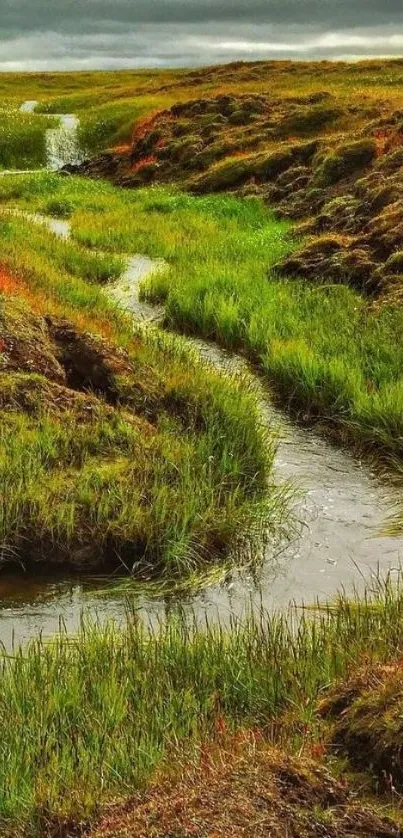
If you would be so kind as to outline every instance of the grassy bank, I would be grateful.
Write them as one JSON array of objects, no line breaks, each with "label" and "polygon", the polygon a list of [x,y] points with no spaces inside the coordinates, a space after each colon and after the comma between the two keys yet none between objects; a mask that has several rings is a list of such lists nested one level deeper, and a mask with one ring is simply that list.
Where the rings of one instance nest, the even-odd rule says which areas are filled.
[{"label": "grassy bank", "polygon": [[336,679],[344,678],[361,664],[387,663],[401,654],[403,639],[403,603],[401,592],[386,586],[370,599],[350,603],[342,599],[335,607],[318,613],[314,620],[308,615],[271,616],[261,613],[224,631],[220,626],[200,629],[174,617],[150,633],[129,613],[127,628],[122,632],[112,625],[102,628],[84,624],[75,640],[61,635],[51,643],[33,642],[26,652],[2,658],[0,713],[2,736],[0,746],[0,812],[3,834],[21,833],[46,835],[46,824],[79,822],[95,816],[108,800],[129,796],[135,789],[143,787],[171,759],[199,760],[201,743],[210,742],[224,731],[235,732],[247,728],[292,752],[298,750],[325,755],[326,734],[317,709],[322,692]]},{"label": "grassy bank", "polygon": [[130,142],[134,125],[137,121],[155,108],[164,106],[165,102],[164,97],[138,96],[136,98],[123,96],[111,101],[110,96],[106,90],[96,95],[91,91],[82,96],[78,95],[64,96],[38,105],[38,112],[47,114],[58,113],[78,113],[80,120],[78,135],[80,145],[85,155],[90,155],[107,147],[124,145]]},{"label": "grassy bank", "polygon": [[57,124],[48,118],[33,114],[21,113],[16,109],[10,106],[0,106],[0,169],[36,169],[46,165],[46,131]]},{"label": "grassy bank", "polygon": [[[34,561],[73,563],[82,567],[123,562],[125,567],[148,575],[163,572],[177,576],[219,559],[247,532],[257,540],[263,520],[274,530],[283,514],[282,492],[273,488],[270,476],[275,443],[259,425],[255,396],[240,382],[225,380],[208,370],[178,341],[140,330],[134,336],[131,320],[117,312],[100,287],[120,273],[124,261],[121,256],[92,253],[76,242],[61,242],[43,227],[6,213],[0,220],[1,259],[0,294],[2,444],[0,462],[2,485],[8,486],[0,515],[0,540],[3,558],[30,563]],[[32,190],[33,195],[54,205],[60,178],[45,175],[26,179],[3,179],[2,188]],[[83,195],[95,208],[108,198],[101,187],[98,192],[90,187]],[[77,188],[67,184],[72,202]]]},{"label": "grassy bank", "polygon": [[403,387],[401,372],[403,360],[401,308],[375,310],[361,294],[348,287],[331,285],[316,287],[302,280],[279,279],[273,266],[293,247],[287,222],[278,222],[257,197],[243,200],[230,196],[196,198],[160,188],[127,193],[102,183],[44,176],[17,183],[8,180],[0,185],[1,200],[47,212],[50,200],[68,207],[75,241],[80,245],[112,252],[136,251],[168,260],[171,270],[155,275],[148,284],[147,294],[155,301],[164,300],[168,325],[181,331],[202,335],[225,346],[246,352],[252,360],[258,363],[284,404],[304,418],[324,420],[332,431],[390,458],[401,459],[403,434],[402,413]]}]

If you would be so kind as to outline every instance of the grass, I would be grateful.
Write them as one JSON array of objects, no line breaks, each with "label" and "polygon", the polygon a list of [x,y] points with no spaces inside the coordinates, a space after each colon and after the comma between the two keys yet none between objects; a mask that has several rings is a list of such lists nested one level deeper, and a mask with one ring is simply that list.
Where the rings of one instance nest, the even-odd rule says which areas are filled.
[{"label": "grass", "polygon": [[134,124],[143,116],[158,107],[163,107],[166,101],[163,97],[135,96],[126,94],[111,96],[108,90],[104,89],[94,96],[94,91],[90,89],[87,93],[64,96],[40,104],[37,108],[37,113],[77,113],[80,118],[80,122],[78,135],[81,147],[87,155],[103,149],[109,146],[115,146],[130,142]]},{"label": "grass", "polygon": [[[401,61],[363,61],[356,64],[316,62],[297,65],[287,61],[246,63],[238,62],[232,66],[230,72],[220,67],[205,68],[198,70],[165,70],[52,73],[2,73],[0,81],[0,99],[16,108],[25,100],[39,100],[39,111],[46,113],[77,113],[82,120],[81,137],[86,149],[94,151],[106,146],[123,144],[129,141],[133,128],[141,116],[189,99],[210,97],[219,94],[230,95],[259,93],[280,98],[302,96],[327,90],[339,98],[342,105],[361,101],[368,111],[385,99],[400,108],[400,86],[403,75]],[[36,118],[35,125],[41,124]],[[19,125],[23,124],[18,116]]]},{"label": "grass", "polygon": [[0,714],[3,732],[0,747],[0,811],[3,833],[46,834],[46,823],[72,820],[76,823],[95,816],[104,803],[116,797],[129,796],[133,789],[142,787],[175,749],[186,747],[188,757],[206,740],[210,740],[218,730],[260,729],[260,735],[287,744],[290,750],[322,741],[317,713],[318,699],[331,682],[356,669],[357,662],[388,662],[401,653],[403,637],[402,592],[387,584],[367,599],[351,603],[341,598],[336,608],[319,612],[317,616],[256,614],[226,630],[219,626],[199,628],[174,616],[153,630],[147,629],[130,612],[126,629],[122,631],[112,624],[102,627],[84,621],[77,638],[68,638],[62,633],[47,645],[38,639],[25,651],[2,659]]},{"label": "grass", "polygon": [[[274,530],[283,515],[283,491],[273,488],[271,474],[275,442],[259,424],[255,395],[240,381],[227,381],[204,367],[180,341],[140,329],[134,336],[132,321],[113,308],[100,286],[121,272],[123,261],[115,252],[99,254],[74,241],[60,242],[45,228],[6,211],[0,221],[2,272],[0,276],[0,324],[2,344],[2,406],[0,471],[8,492],[1,510],[0,537],[4,555],[24,560],[75,562],[82,566],[123,561],[125,566],[147,575],[161,573],[178,578],[219,560],[230,548],[236,550],[247,531],[255,544],[265,521]],[[66,197],[57,193],[63,179],[46,174],[13,182],[5,178],[0,186],[31,190],[45,211],[51,201],[54,212],[65,215]],[[84,193],[98,212],[108,203],[108,193],[84,186]],[[69,202],[74,208],[80,193],[69,187]]]},{"label": "grass", "polygon": [[33,169],[43,167],[46,162],[46,131],[53,126],[53,120],[38,115],[21,113],[10,107],[0,106],[0,169]]},{"label": "grass", "polygon": [[[0,510],[1,557],[23,561],[73,561],[83,568],[116,560],[144,578],[162,578],[162,589],[169,594],[177,581],[182,592],[197,584],[207,564],[211,579],[229,564],[231,548],[245,559],[243,532],[252,545],[260,543],[263,526],[274,534],[284,515],[284,494],[271,484],[275,441],[261,426],[255,395],[242,380],[225,380],[202,365],[179,338],[137,327],[110,304],[101,287],[121,274],[125,254],[141,253],[166,259],[170,269],[151,278],[144,293],[166,305],[166,324],[175,330],[203,336],[245,354],[260,367],[278,398],[302,419],[319,420],[341,438],[378,452],[401,467],[403,431],[402,308],[376,309],[353,288],[279,278],[275,265],[293,249],[289,222],[279,222],[257,197],[242,199],[227,195],[197,198],[166,188],[120,191],[107,184],[45,174],[0,180],[0,199],[6,210],[0,217],[0,481],[5,490]],[[153,630],[141,624],[132,605],[125,630],[84,621],[76,638],[60,633],[50,644],[38,639],[25,650],[1,655],[0,832],[16,838],[79,832],[115,798],[125,799],[186,761],[200,766],[225,731],[230,739],[252,729],[251,741],[275,744],[290,753],[308,753],[334,764],[329,722],[321,716],[322,699],[337,680],[349,684],[358,666],[376,673],[401,658],[403,639],[403,595],[388,582],[359,601],[341,600],[314,613],[254,614],[229,626],[191,624],[175,613]],[[77,112],[81,117],[81,138],[88,149],[127,143],[137,120],[158,108],[222,93],[305,97],[326,87],[344,109],[360,101],[353,129],[377,115],[384,96],[389,110],[400,102],[401,61],[343,65],[266,63],[180,72],[0,75],[0,95],[15,108],[25,99],[39,99],[44,113]],[[7,211],[9,207],[71,220],[73,238],[58,242],[47,230]],[[305,108],[283,128],[308,137],[333,117],[326,108]],[[312,812],[324,831],[335,816],[319,799]],[[368,700],[368,720],[384,706],[382,690]],[[334,160],[323,169],[333,183],[346,161]],[[376,730],[390,732],[388,706]],[[20,128],[14,124],[4,149],[11,149]],[[342,133],[348,125],[345,109],[336,128]],[[44,116],[27,116],[36,132]],[[37,139],[28,154],[27,165],[34,165]],[[393,699],[401,694],[399,680],[393,682]],[[242,116],[234,113],[234,134]]]},{"label": "grass", "polygon": [[226,67],[210,67],[198,69],[112,71],[106,72],[16,73],[2,73],[0,81],[0,97],[6,100],[21,102],[28,99],[36,99],[50,104],[56,100],[65,101],[66,112],[86,107],[88,99],[102,103],[112,100],[148,95],[161,95],[175,101],[187,99],[193,94],[200,96],[212,95],[215,91],[226,93],[270,92],[276,95],[303,95],[314,92],[321,92],[324,88],[324,75],[329,76],[326,85],[333,92],[341,92],[344,97],[356,100],[359,96],[370,103],[386,97],[394,99],[398,105],[400,95],[399,86],[403,77],[402,63],[400,59],[386,61],[382,59],[361,61],[354,64],[343,62],[306,62],[276,61],[247,63],[238,61],[232,65],[229,73]]},{"label": "grass", "polygon": [[297,279],[277,279],[274,265],[293,247],[287,222],[278,222],[258,198],[242,200],[231,196],[192,197],[167,189],[155,188],[126,193],[102,183],[76,180],[63,181],[48,175],[38,178],[29,178],[16,184],[9,179],[0,184],[0,199],[31,209],[43,209],[51,193],[52,200],[69,201],[74,209],[71,218],[74,239],[81,246],[113,252],[139,252],[168,260],[171,270],[157,274],[147,283],[147,297],[165,302],[167,325],[179,331],[202,335],[232,349],[245,351],[260,367],[283,403],[301,416],[324,421],[333,432],[390,459],[401,460],[403,432],[402,317],[401,308],[374,310],[363,296],[349,287],[330,285],[319,287]]},{"label": "grass", "polygon": [[134,126],[137,121],[156,107],[165,106],[164,98],[137,97],[136,99],[120,100],[110,103],[94,106],[85,111],[80,119],[79,136],[80,143],[87,155],[110,146],[118,146],[130,142]]},{"label": "grass", "polygon": [[[2,225],[1,234],[5,252],[23,253],[24,248],[28,235],[30,241],[29,252],[31,258],[41,259],[48,264],[71,277],[80,279],[85,283],[101,286],[118,279],[125,269],[125,259],[119,255],[94,253],[79,245],[58,239],[54,236],[45,235],[40,227],[27,220],[10,216],[2,219]],[[54,208],[54,202],[50,202],[50,209]],[[48,208],[44,206],[45,213]],[[58,207],[58,215],[61,207]]]}]

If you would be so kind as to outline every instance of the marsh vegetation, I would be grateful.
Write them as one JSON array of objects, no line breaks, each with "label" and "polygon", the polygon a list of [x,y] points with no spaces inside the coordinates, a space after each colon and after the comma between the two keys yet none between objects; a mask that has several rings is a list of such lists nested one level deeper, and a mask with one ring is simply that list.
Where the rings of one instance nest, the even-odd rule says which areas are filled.
[{"label": "marsh vegetation", "polygon": [[[46,134],[55,113],[79,114],[81,147],[95,158],[79,170],[88,177],[45,172],[0,178],[0,482],[4,489],[0,511],[0,556],[31,571],[37,564],[120,569],[166,591],[187,592],[213,574],[256,560],[264,538],[271,540],[289,525],[287,492],[275,479],[276,434],[262,422],[261,403],[249,376],[220,375],[173,332],[202,337],[247,357],[260,371],[274,399],[297,419],[382,464],[399,489],[403,450],[403,412],[401,284],[401,126],[399,103],[402,63],[348,65],[261,63],[176,72],[0,76],[0,95],[5,103],[0,152],[2,168],[41,168],[46,161]],[[191,816],[200,834],[218,824],[217,800],[226,795],[230,820],[219,824],[223,836],[259,823],[277,837],[286,822],[292,838],[394,837],[401,833],[401,718],[402,590],[388,579],[364,595],[279,614],[251,610],[247,619],[201,624],[177,610],[151,629],[129,603],[124,627],[84,619],[75,638],[62,631],[49,642],[40,639],[1,658],[0,826],[12,838],[63,835],[173,834],[186,835]],[[105,292],[136,253],[165,263],[141,288],[144,299],[164,306],[163,329],[136,324]],[[69,223],[70,238],[58,239],[37,215]],[[16,114],[25,99],[40,101],[35,113]],[[401,533],[402,514],[397,514],[393,531]]]},{"label": "marsh vegetation", "polygon": [[[116,253],[141,252],[152,258],[163,258],[170,268],[151,277],[142,291],[148,299],[164,303],[166,324],[172,329],[203,336],[231,349],[244,351],[260,366],[281,402],[304,420],[323,421],[333,435],[394,461],[402,458],[402,360],[401,343],[402,319],[400,306],[374,308],[365,296],[345,285],[326,284],[322,287],[297,278],[288,280],[278,276],[277,265],[295,248],[289,221],[279,221],[257,196],[246,199],[225,195],[196,198],[165,187],[123,192],[104,183],[46,175],[22,180],[4,179],[0,185],[0,200],[29,210],[70,216],[74,244],[52,244],[55,254],[64,248],[71,254],[78,250],[86,260],[94,260],[93,251],[109,252],[113,267]],[[100,262],[113,274],[105,255]]]}]

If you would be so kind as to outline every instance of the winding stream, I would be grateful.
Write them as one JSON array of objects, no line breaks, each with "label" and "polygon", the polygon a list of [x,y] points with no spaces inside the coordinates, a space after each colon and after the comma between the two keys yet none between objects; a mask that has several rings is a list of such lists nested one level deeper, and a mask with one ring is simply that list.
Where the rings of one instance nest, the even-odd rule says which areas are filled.
[{"label": "winding stream", "polygon": [[[301,524],[293,542],[268,547],[258,580],[247,573],[235,573],[225,583],[207,588],[201,593],[181,600],[181,607],[202,620],[219,618],[224,622],[233,614],[240,616],[254,603],[270,608],[284,607],[291,601],[310,603],[332,599],[342,587],[349,593],[371,582],[371,578],[399,572],[403,549],[403,538],[387,537],[383,532],[388,515],[399,500],[397,491],[383,483],[366,464],[355,459],[350,453],[333,446],[311,430],[298,427],[273,405],[262,383],[256,379],[259,388],[262,422],[278,429],[279,447],[276,462],[276,477],[281,482],[291,480],[299,489],[294,511]],[[78,628],[83,610],[103,620],[112,617],[119,621],[124,619],[126,602],[120,593],[99,596],[99,588],[105,589],[105,579],[45,576],[30,577],[4,572],[0,575],[0,641],[8,648],[42,632],[45,636],[56,632],[61,621],[71,633]],[[162,311],[139,301],[139,289],[142,281],[153,271],[163,269],[163,262],[154,262],[143,256],[133,256],[128,260],[125,274],[105,291],[117,304],[144,321],[158,321]],[[195,340],[194,344],[206,362],[228,373],[245,372],[246,361],[203,341]],[[135,607],[151,621],[164,616],[173,606],[172,600],[149,597],[143,593],[135,601]],[[69,223],[38,215],[30,215],[32,223],[45,224],[55,235],[66,238],[70,235]],[[77,121],[69,124],[69,131],[77,131]],[[55,142],[54,149],[63,147]]]}]

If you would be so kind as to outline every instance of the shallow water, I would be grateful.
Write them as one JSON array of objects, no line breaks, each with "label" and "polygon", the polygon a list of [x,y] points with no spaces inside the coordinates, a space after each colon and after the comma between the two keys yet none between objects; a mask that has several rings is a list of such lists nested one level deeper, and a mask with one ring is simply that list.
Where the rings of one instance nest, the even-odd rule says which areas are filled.
[{"label": "shallow water", "polygon": [[[279,482],[290,481],[298,489],[293,512],[300,523],[295,539],[279,551],[274,568],[269,548],[262,575],[263,599],[268,606],[285,605],[291,601],[310,603],[317,599],[324,601],[331,599],[343,587],[349,592],[363,587],[372,578],[389,573],[399,573],[403,550],[403,537],[392,537],[385,535],[387,520],[399,502],[400,493],[384,483],[367,464],[353,457],[351,453],[333,445],[312,430],[297,425],[273,405],[263,384],[258,380],[263,422],[278,429],[279,444],[274,471]],[[218,349],[199,342],[201,353],[217,367],[238,370],[245,366],[245,362]],[[242,586],[236,589],[242,601]]]},{"label": "shallow water", "polygon": [[[268,547],[260,573],[235,573],[223,583],[209,587],[201,593],[181,599],[179,605],[185,613],[194,614],[202,622],[219,618],[224,623],[233,615],[242,616],[253,605],[270,609],[286,607],[290,601],[310,603],[332,599],[343,586],[348,593],[361,588],[373,578],[398,572],[403,550],[403,538],[392,538],[380,534],[386,518],[397,498],[369,469],[367,465],[356,460],[348,453],[332,446],[312,431],[297,427],[270,403],[261,388],[262,420],[277,428],[279,435],[279,447],[276,462],[276,476],[281,481],[291,481],[299,488],[293,511],[301,523],[293,541]],[[49,636],[57,631],[61,620],[70,634],[79,627],[82,612],[96,617],[102,622],[109,618],[124,622],[127,602],[120,593],[104,591],[112,583],[110,578],[54,577],[39,576],[35,579],[9,573],[0,576],[0,641],[8,648],[38,635]],[[144,589],[130,600],[146,620],[154,621],[162,618],[179,604],[172,599],[148,596]],[[197,340],[201,354],[215,366],[243,372],[244,362]]]},{"label": "shallow water", "polygon": [[[180,600],[181,609],[194,613],[199,620],[220,618],[224,623],[232,614],[243,615],[253,603],[272,609],[284,607],[291,601],[310,603],[332,599],[342,587],[350,594],[355,588],[361,589],[375,577],[398,573],[403,555],[403,538],[387,537],[383,532],[387,518],[399,500],[397,491],[383,483],[366,464],[328,442],[311,430],[297,426],[273,405],[261,381],[254,376],[260,395],[262,422],[278,429],[279,445],[275,469],[278,482],[291,481],[298,489],[293,509],[299,524],[293,541],[268,547],[260,574],[236,573],[224,583],[206,588],[203,593]],[[111,580],[70,577],[39,576],[35,578],[8,573],[0,576],[0,640],[7,648],[36,636],[41,631],[46,637],[57,631],[61,620],[70,633],[79,627],[82,612],[97,616],[100,621],[110,618],[124,621],[126,603],[121,594],[114,592],[100,596],[100,588],[104,590]],[[137,320],[156,321],[163,311],[139,300],[139,285],[152,271],[165,269],[162,261],[155,262],[143,256],[134,256],[128,260],[124,276],[106,290],[119,307],[132,312]],[[232,374],[253,375],[245,361],[200,340],[191,341],[207,363]],[[172,599],[147,596],[143,591],[133,599],[136,608],[149,620],[161,618],[176,604]],[[68,238],[71,229],[68,222],[31,214],[31,222],[45,224],[59,237]]]},{"label": "shallow water", "polygon": [[139,291],[142,281],[152,274],[158,271],[164,270],[166,266],[163,260],[151,260],[150,258],[140,255],[135,255],[128,260],[125,272],[118,281],[108,286],[105,290],[108,295],[116,304],[121,310],[131,313],[138,320],[153,323],[158,322],[163,316],[163,307],[152,306],[146,301],[139,300]]}]

